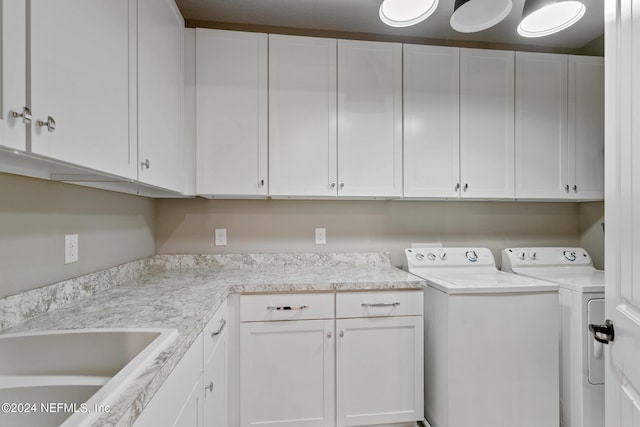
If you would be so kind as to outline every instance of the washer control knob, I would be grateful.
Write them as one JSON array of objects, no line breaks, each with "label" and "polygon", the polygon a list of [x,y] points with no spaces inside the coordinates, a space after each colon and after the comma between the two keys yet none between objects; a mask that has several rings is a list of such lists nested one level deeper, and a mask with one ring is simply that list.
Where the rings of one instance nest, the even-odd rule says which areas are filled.
[{"label": "washer control knob", "polygon": [[517,257],[521,260],[525,260],[525,252],[519,252],[517,255]]},{"label": "washer control knob", "polygon": [[576,260],[576,255],[575,251],[564,251],[563,254],[565,259],[572,262]]},{"label": "washer control knob", "polygon": [[436,260],[436,255],[433,253],[429,253],[427,256],[429,260],[433,261]]},{"label": "washer control knob", "polygon": [[537,258],[537,253],[535,252],[530,252],[528,255],[531,260],[536,260]]},{"label": "washer control knob", "polygon": [[415,257],[416,259],[416,260],[420,261],[424,260],[424,254],[420,253],[416,253]]},{"label": "washer control knob", "polygon": [[444,252],[439,254],[439,258],[444,261],[445,260],[447,259],[447,254]]},{"label": "washer control knob", "polygon": [[477,253],[473,250],[466,252],[466,258],[471,262],[475,262],[478,260],[478,256]]}]

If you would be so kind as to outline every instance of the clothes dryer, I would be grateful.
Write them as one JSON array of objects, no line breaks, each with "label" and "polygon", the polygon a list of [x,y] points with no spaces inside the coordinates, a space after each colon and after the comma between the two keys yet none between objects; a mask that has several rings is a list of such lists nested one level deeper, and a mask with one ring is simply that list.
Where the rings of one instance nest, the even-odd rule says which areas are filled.
[{"label": "clothes dryer", "polygon": [[589,324],[604,324],[604,271],[596,269],[587,251],[581,248],[551,247],[537,247],[533,248],[507,248],[502,251],[502,270],[524,276],[546,280],[559,285],[561,325],[560,329],[561,427],[604,427],[604,364],[603,345],[594,340],[588,329]]}]

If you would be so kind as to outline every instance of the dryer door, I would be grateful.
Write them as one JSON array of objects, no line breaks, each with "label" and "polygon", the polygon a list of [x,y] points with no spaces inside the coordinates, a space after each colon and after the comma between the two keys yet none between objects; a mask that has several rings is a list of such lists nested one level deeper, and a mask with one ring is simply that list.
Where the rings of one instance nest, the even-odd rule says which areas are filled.
[{"label": "dryer door", "polygon": [[605,308],[604,299],[592,299],[588,301],[587,310],[587,316],[588,320],[585,326],[585,332],[588,336],[587,340],[588,344],[588,375],[589,383],[594,384],[604,384],[604,351],[603,344],[596,341],[588,330],[588,324],[603,324],[605,320],[604,312]]}]

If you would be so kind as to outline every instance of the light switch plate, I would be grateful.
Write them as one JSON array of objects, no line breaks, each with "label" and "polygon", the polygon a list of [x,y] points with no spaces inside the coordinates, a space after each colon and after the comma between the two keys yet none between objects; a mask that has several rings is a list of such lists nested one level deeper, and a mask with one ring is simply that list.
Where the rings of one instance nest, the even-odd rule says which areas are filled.
[{"label": "light switch plate", "polygon": [[215,245],[218,246],[226,246],[227,244],[227,230],[225,229],[215,229]]},{"label": "light switch plate", "polygon": [[78,244],[78,234],[73,234],[71,235],[65,235],[65,264],[73,263],[78,261],[78,255],[79,251]]},{"label": "light switch plate", "polygon": [[316,228],[315,231],[315,243],[318,245],[322,245],[326,244],[326,228]]}]

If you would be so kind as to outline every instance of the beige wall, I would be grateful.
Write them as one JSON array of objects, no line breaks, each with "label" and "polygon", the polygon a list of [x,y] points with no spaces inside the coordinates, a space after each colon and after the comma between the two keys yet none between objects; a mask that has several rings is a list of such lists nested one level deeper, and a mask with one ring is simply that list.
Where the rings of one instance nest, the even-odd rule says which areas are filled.
[{"label": "beige wall", "polygon": [[[391,251],[394,265],[403,264],[403,250],[413,242],[440,242],[446,245],[477,245],[491,248],[498,260],[501,248],[511,246],[550,245],[577,245],[580,239],[577,203],[472,202],[347,201],[251,200],[208,200],[199,198],[187,200],[156,200],[156,249],[159,254],[186,253],[322,252],[343,251]],[[227,228],[228,247],[214,246],[214,228]],[[327,231],[327,246],[314,245],[314,227],[325,227]]]},{"label": "beige wall", "polygon": [[[0,173],[0,297],[14,294],[154,254],[155,204],[154,200],[72,185],[22,177]],[[64,265],[64,234],[79,234],[79,262]]]},{"label": "beige wall", "polygon": [[588,251],[592,258],[596,267],[600,269],[604,269],[604,232],[602,224],[604,223],[604,202],[592,202],[588,203],[583,203],[579,204],[580,238],[579,244]]}]

